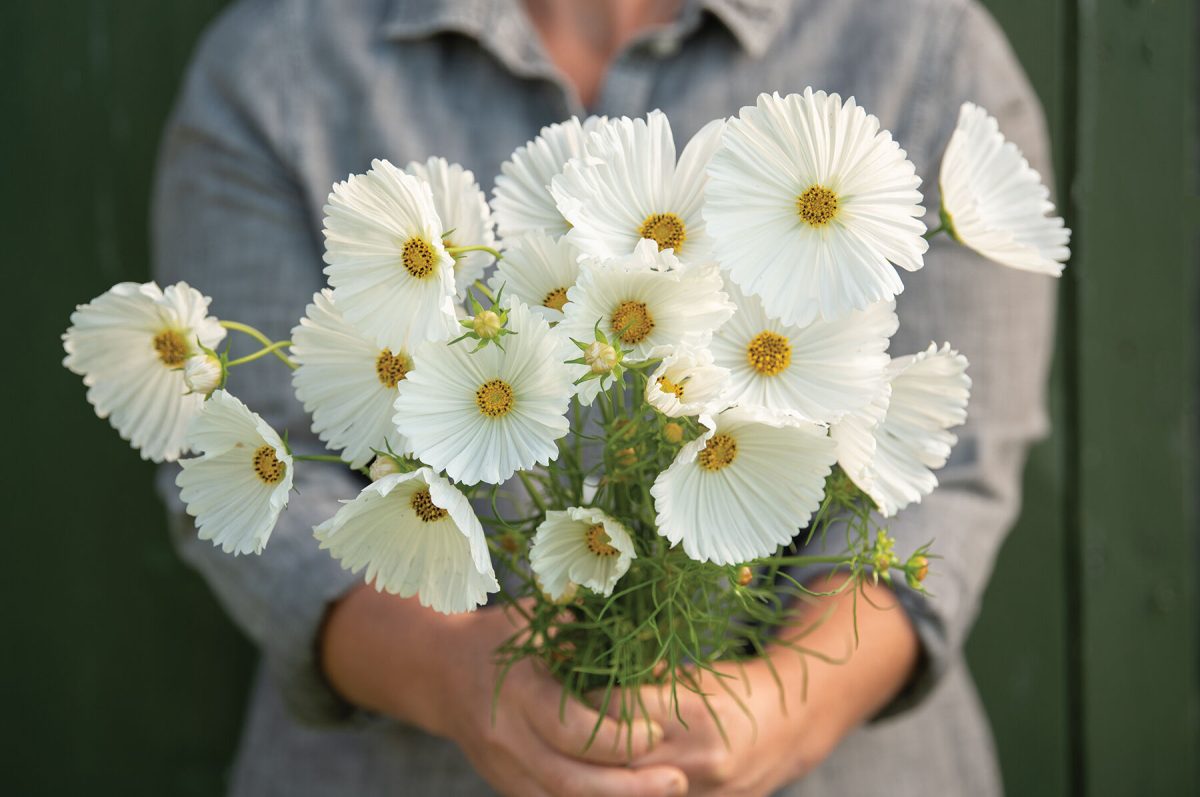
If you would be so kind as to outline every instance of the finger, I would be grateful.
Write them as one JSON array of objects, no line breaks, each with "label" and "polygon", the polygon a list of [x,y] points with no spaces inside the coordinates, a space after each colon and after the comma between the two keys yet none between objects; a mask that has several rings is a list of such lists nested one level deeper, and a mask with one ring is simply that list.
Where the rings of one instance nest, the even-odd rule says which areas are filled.
[{"label": "finger", "polygon": [[681,797],[688,792],[688,780],[683,771],[673,766],[657,766],[638,768],[600,766],[551,755],[542,760],[544,765],[537,772],[541,787],[557,797]]},{"label": "finger", "polygon": [[[623,764],[645,755],[663,738],[663,728],[659,723],[632,711],[624,715],[606,716],[570,697],[561,706],[557,695],[553,700],[525,706],[526,717],[536,734],[552,748],[568,756],[597,764]],[[555,684],[555,691],[562,688]]]}]

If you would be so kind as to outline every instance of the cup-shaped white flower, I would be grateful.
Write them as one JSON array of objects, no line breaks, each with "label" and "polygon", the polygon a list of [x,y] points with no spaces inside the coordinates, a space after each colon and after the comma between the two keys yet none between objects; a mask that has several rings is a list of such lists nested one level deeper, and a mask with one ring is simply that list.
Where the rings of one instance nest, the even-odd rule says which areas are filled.
[{"label": "cup-shaped white flower", "polygon": [[176,482],[188,513],[195,517],[200,539],[211,540],[226,552],[237,554],[261,553],[273,531],[279,515],[286,505],[293,481],[293,460],[277,433],[259,416],[248,409],[240,400],[223,390],[217,390],[211,395],[190,427],[187,443],[202,456],[181,460]]},{"label": "cup-shaped white flower", "polygon": [[345,503],[332,518],[313,529],[316,537],[345,568],[357,574],[365,568],[365,581],[376,589],[405,597],[417,595],[422,605],[447,614],[471,611],[487,602],[488,593],[499,591],[482,526],[464,495],[449,482],[425,467],[413,472],[389,474],[365,487],[354,500]]},{"label": "cup-shaped white flower", "polygon": [[79,305],[71,317],[71,326],[62,337],[65,351],[64,366],[84,378],[88,401],[100,418],[107,418],[114,429],[145,458],[156,462],[175,461],[186,449],[185,439],[188,427],[203,405],[205,396],[191,391],[185,383],[185,366],[189,358],[202,352],[197,343],[211,349],[226,335],[218,320],[207,315],[210,300],[183,282],[162,289],[153,283],[120,283],[86,305]]},{"label": "cup-shaped white flower", "polygon": [[561,600],[577,586],[583,586],[603,596],[611,595],[617,582],[628,570],[636,554],[632,538],[626,527],[599,509],[583,507],[571,507],[564,511],[548,510],[545,520],[538,526],[529,554],[531,568],[539,579],[545,592],[555,601]]},{"label": "cup-shaped white flower", "polygon": [[579,271],[578,259],[581,253],[565,238],[555,239],[542,233],[533,232],[506,241],[504,255],[490,281],[490,288],[494,293],[503,289],[505,299],[522,302],[551,323],[562,320],[568,292],[578,279]]},{"label": "cup-shaped white flower", "polygon": [[969,102],[962,105],[956,128],[943,155],[939,180],[942,197],[942,216],[956,240],[991,260],[1010,267],[1059,277],[1070,254],[1068,246],[1070,231],[1055,213],[1048,189],[1015,145],[1004,138],[997,121],[982,108]]},{"label": "cup-shaped white flower", "polygon": [[661,111],[652,110],[645,119],[620,118],[608,122],[588,137],[586,157],[570,161],[551,184],[551,191],[563,216],[573,225],[566,236],[583,252],[600,258],[630,254],[641,240],[653,240],[660,250],[670,249],[684,263],[700,263],[712,258],[702,210],[707,165],[719,143],[725,120],[714,120],[699,131],[676,160],[676,149],[669,121]]},{"label": "cup-shaped white flower", "polygon": [[537,137],[520,147],[501,166],[501,174],[496,177],[492,204],[500,234],[506,240],[532,232],[541,232],[557,239],[569,230],[570,226],[559,211],[550,191],[550,184],[570,159],[583,156],[588,134],[607,123],[606,117],[590,116],[582,122],[576,117],[542,128]]},{"label": "cup-shaped white flower", "polygon": [[585,258],[582,262],[579,280],[569,293],[569,302],[564,308],[564,320],[558,328],[565,334],[579,341],[592,341],[597,322],[601,331],[619,340],[623,348],[632,352],[627,359],[636,362],[653,357],[675,345],[706,346],[715,330],[730,317],[734,309],[725,292],[722,278],[716,264],[681,265],[667,254],[654,251],[655,244],[648,240],[640,243],[635,257],[601,260]]},{"label": "cup-shaped white flower", "polygon": [[767,315],[759,298],[744,293],[731,282],[726,287],[738,310],[714,335],[711,346],[715,363],[731,371],[729,403],[797,413],[809,421],[821,423],[833,421],[866,405],[884,390],[889,359],[886,349],[899,324],[892,301],[880,302],[831,321],[816,320],[805,326],[788,325]]},{"label": "cup-shaped white flower", "polygon": [[707,430],[699,437],[683,447],[669,468],[658,476],[650,490],[656,506],[658,531],[675,545],[682,541],[685,553],[692,559],[726,565],[741,563],[772,554],[779,546],[789,543],[821,504],[825,481],[835,460],[835,446],[823,428],[788,415],[736,408],[700,420]]},{"label": "cup-shaped white flower", "polygon": [[570,369],[564,364],[562,341],[552,333],[546,321],[518,302],[509,311],[509,328],[513,334],[503,337],[504,349],[492,344],[472,353],[473,341],[465,340],[449,346],[442,343],[425,343],[414,352],[414,367],[402,385],[395,403],[394,423],[409,442],[409,448],[420,460],[460,482],[474,484],[483,481],[498,485],[519,470],[546,464],[558,455],[556,441],[568,432],[566,414],[572,391]]},{"label": "cup-shaped white flower", "polygon": [[831,427],[831,436],[837,444],[838,462],[852,480],[874,501],[883,515],[889,517],[933,491],[938,483],[933,471],[944,466],[957,439],[949,429],[965,422],[971,382],[966,372],[967,359],[946,344],[940,349],[932,343],[926,351],[892,360],[889,369],[890,392],[860,412],[850,415]]},{"label": "cup-shaped white flower", "polygon": [[401,346],[381,347],[357,328],[346,322],[329,289],[325,289],[315,295],[299,325],[292,330],[292,356],[298,365],[291,377],[298,398],[312,417],[312,428],[331,449],[339,450],[353,468],[361,468],[371,460],[375,450],[403,451],[405,442],[391,421],[398,386],[412,366],[411,355]]},{"label": "cup-shaped white flower", "polygon": [[722,401],[729,386],[730,373],[728,369],[714,364],[711,350],[680,346],[670,351],[647,380],[645,392],[646,402],[668,417],[696,416],[715,412],[728,404]]},{"label": "cup-shaped white flower", "polygon": [[[474,174],[457,163],[451,164],[443,157],[432,157],[424,162],[411,161],[404,171],[426,181],[430,186],[436,211],[443,228],[442,242],[447,248],[478,245],[494,247],[495,239],[491,214],[484,194],[476,181]],[[469,286],[482,277],[492,258],[487,252],[475,251],[459,254],[454,261],[454,275],[456,295],[464,297]]]},{"label": "cup-shaped white flower", "polygon": [[904,289],[895,266],[911,271],[921,268],[928,245],[923,236],[920,180],[906,155],[879,122],[851,100],[808,89],[801,95],[760,95],[755,107],[746,107],[728,124],[721,147],[711,160],[704,213],[717,259],[743,291],[760,297],[768,314],[790,325],[805,325],[818,318],[832,319],[894,297]]},{"label": "cup-shaped white flower", "polygon": [[370,171],[334,185],[325,209],[325,273],[334,289],[335,299],[345,319],[383,347],[398,341],[447,340],[457,327],[455,320],[455,279],[453,258],[447,253],[442,241],[443,225],[438,216],[429,184],[386,161],[374,160]]}]

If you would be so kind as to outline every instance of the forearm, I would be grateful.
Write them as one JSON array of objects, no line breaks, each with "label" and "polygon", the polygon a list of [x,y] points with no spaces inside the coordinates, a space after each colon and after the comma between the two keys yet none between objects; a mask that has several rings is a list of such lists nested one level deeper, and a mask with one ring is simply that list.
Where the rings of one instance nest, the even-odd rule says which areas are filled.
[{"label": "forearm", "polygon": [[444,633],[454,619],[421,606],[416,598],[404,598],[379,592],[361,583],[330,608],[319,643],[319,652],[322,669],[331,686],[346,700],[362,708],[383,714],[440,736],[449,735],[445,714],[438,709],[445,702],[439,685],[446,671]]},{"label": "forearm", "polygon": [[[918,637],[909,619],[888,586],[866,584],[857,591],[848,588],[834,596],[819,599],[803,608],[789,629],[780,634],[781,641],[767,650],[771,662],[785,687],[789,721],[795,725],[794,739],[802,740],[795,763],[797,779],[827,756],[847,734],[879,712],[905,687],[915,670],[920,653]],[[809,584],[809,588],[824,592],[836,589],[849,578],[842,573]]]}]

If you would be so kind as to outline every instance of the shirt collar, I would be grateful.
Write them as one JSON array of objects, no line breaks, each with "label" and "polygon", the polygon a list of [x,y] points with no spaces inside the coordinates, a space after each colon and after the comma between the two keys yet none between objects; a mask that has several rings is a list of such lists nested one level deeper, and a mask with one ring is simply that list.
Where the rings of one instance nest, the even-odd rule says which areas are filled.
[{"label": "shirt collar", "polygon": [[[517,0],[390,0],[383,26],[383,33],[391,38],[403,39],[424,37],[439,32],[452,31],[469,35],[486,44],[510,63],[533,66],[540,46],[531,38],[534,32]],[[727,28],[746,52],[756,58],[764,56],[781,29],[793,3],[786,0],[688,0],[680,16],[681,22],[694,17],[700,11],[706,11]]]}]

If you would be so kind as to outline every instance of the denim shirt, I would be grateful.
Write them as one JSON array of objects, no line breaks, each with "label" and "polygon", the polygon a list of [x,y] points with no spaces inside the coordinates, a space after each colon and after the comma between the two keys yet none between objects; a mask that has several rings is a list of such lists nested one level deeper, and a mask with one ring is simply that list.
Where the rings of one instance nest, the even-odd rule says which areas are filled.
[{"label": "denim shirt", "polygon": [[[1002,33],[973,0],[691,0],[672,24],[637,36],[615,58],[593,108],[586,108],[547,56],[519,1],[508,0],[240,0],[208,30],[194,57],[162,146],[154,206],[155,271],[160,284],[185,279],[212,297],[214,314],[251,323],[284,339],[322,285],[322,209],[332,184],[381,157],[400,165],[439,154],[472,170],[487,192],[502,160],[545,125],[575,114],[639,115],[661,107],[681,143],[714,117],[733,115],[763,92],[798,93],[808,86],[855,97],[900,143],[923,177],[928,221],[936,223],[936,169],[963,100],[989,108],[1036,169],[1049,177],[1048,149],[1040,108]],[[1052,344],[1054,281],[996,266],[943,239],[933,243],[921,271],[906,275],[892,355],[911,353],[946,339],[968,357],[974,385],[968,419],[937,491],[890,524],[902,557],[934,537],[939,557],[927,583],[932,599],[896,589],[922,643],[922,665],[913,683],[881,717],[850,735],[832,756],[786,794],[993,794],[1000,790],[991,739],[960,655],[999,546],[1018,509],[1020,476],[1029,444],[1046,432],[1045,385]],[[263,555],[233,558],[196,537],[172,487],[175,466],[164,466],[161,481],[180,555],[205,577],[227,610],[262,651],[264,665],[252,699],[231,790],[238,795],[491,794],[455,746],[393,721],[352,712],[324,683],[315,660],[316,641],[327,607],[359,581],[318,548],[311,531],[361,486],[345,471],[310,467],[297,472],[297,491]],[[232,390],[300,447],[319,448],[285,374],[266,365],[234,381]]]}]

